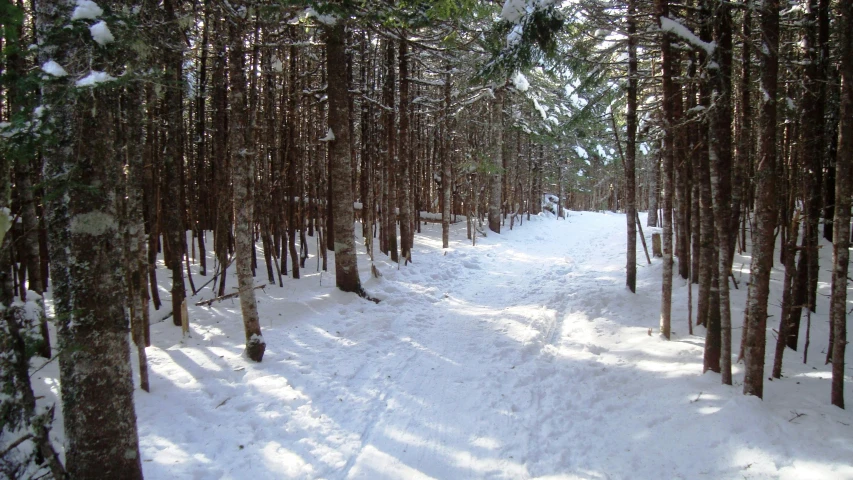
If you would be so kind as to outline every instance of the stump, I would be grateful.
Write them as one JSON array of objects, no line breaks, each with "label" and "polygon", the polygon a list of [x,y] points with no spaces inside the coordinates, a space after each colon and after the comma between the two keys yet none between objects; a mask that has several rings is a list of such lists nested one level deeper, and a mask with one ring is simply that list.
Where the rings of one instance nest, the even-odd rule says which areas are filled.
[{"label": "stump", "polygon": [[652,244],[653,256],[657,258],[662,258],[663,256],[662,250],[661,233],[652,233]]}]

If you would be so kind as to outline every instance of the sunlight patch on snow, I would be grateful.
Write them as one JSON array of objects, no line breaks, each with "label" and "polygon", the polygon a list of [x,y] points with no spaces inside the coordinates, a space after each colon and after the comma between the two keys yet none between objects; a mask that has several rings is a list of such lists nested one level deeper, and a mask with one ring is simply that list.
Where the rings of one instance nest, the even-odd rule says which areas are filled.
[{"label": "sunlight patch on snow", "polygon": [[404,337],[400,339],[403,343],[407,343],[416,349],[423,352],[440,359],[452,365],[457,366],[461,365],[457,362],[440,354],[416,341],[410,337]]},{"label": "sunlight patch on snow", "polygon": [[[146,437],[147,450],[143,453],[143,458],[151,456],[149,450],[156,449],[156,453],[155,458],[151,461],[171,466],[178,464],[184,463],[190,460],[190,455],[180,447],[167,438],[155,434],[151,434]],[[202,456],[203,459],[209,462],[207,458]]]},{"label": "sunlight patch on snow", "polygon": [[266,444],[261,451],[264,463],[271,471],[283,477],[300,478],[312,477],[314,473],[314,468],[301,457],[274,440],[273,441]]},{"label": "sunlight patch on snow", "polygon": [[357,345],[358,343],[346,338],[344,338],[330,334],[329,332],[319,327],[315,326],[311,326],[310,329],[319,335],[325,338],[336,342],[342,346],[349,347]]},{"label": "sunlight patch on snow", "polygon": [[476,437],[471,440],[471,444],[478,447],[485,449],[491,450],[495,450],[499,449],[502,445],[500,441],[496,438],[484,437]]},{"label": "sunlight patch on snow", "polygon": [[396,458],[378,449],[372,445],[366,445],[357,459],[358,464],[350,471],[350,477],[365,478],[403,478],[413,480],[428,480],[433,478],[403,463]]}]

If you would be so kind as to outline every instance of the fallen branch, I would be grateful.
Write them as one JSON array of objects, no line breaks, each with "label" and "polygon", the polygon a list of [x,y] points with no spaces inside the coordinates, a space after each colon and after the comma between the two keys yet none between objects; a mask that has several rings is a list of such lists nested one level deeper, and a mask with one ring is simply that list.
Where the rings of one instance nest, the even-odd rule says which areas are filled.
[{"label": "fallen branch", "polygon": [[[212,303],[232,298],[239,296],[240,292],[238,291],[232,293],[221,296],[208,300],[204,300],[196,303],[195,306],[211,306]],[[253,290],[264,289],[267,285],[266,283],[262,285],[253,287]]]},{"label": "fallen branch", "polygon": [[33,435],[29,433],[11,443],[7,448],[0,452],[0,458],[4,457],[10,452],[26,441],[32,439],[33,439]]}]

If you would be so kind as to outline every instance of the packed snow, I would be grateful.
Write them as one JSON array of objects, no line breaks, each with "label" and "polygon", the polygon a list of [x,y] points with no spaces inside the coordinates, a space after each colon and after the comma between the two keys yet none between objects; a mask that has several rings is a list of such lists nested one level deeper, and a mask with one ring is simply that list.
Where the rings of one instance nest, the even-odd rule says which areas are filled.
[{"label": "packed snow", "polygon": [[100,21],[90,27],[90,32],[92,37],[95,42],[102,46],[115,41],[115,38],[110,30],[108,26],[105,21]]},{"label": "packed snow", "polygon": [[96,19],[104,13],[102,8],[93,1],[89,0],[77,0],[75,8],[72,13],[71,20],[77,20]]},{"label": "packed snow", "polygon": [[[425,223],[414,241],[413,264],[399,267],[377,252],[378,279],[370,276],[370,262],[359,243],[359,267],[366,290],[381,301],[378,305],[335,289],[333,272],[318,273],[315,250],[298,280],[285,279],[283,288],[271,283],[257,293],[266,351],[262,364],[253,363],[242,356],[245,341],[238,298],[199,308],[194,303],[215,296],[209,285],[189,300],[190,334],[185,338],[166,316],[169,307],[151,311],[151,392],[135,392],[144,473],[147,480],[213,478],[258,480],[296,478],[360,479],[589,478],[632,479],[685,478],[751,478],[830,479],[853,478],[853,413],[829,405],[830,369],[822,363],[827,334],[827,299],[819,295],[818,313],[812,316],[810,363],[802,364],[802,352],[787,351],[783,379],[765,383],[765,401],[742,395],[743,367],[735,363],[734,387],[723,386],[717,373],[702,374],[703,327],[687,335],[687,284],[677,277],[674,282],[673,335],[671,342],[658,335],[662,262],[657,258],[648,266],[639,244],[637,294],[625,289],[625,215],[612,213],[569,212],[566,220],[546,213],[472,243],[465,238],[465,220],[452,225],[450,249],[441,249],[441,224]],[[732,291],[733,341],[739,345],[749,259],[737,255],[734,274],[741,288]],[[53,402],[59,385],[54,362],[33,376],[38,394]],[[782,278],[779,268],[774,273],[768,341],[773,342]],[[197,262],[192,266],[196,287],[211,279],[214,259],[208,246],[208,277],[199,277]],[[160,296],[168,304],[170,279],[160,263]],[[823,248],[821,293],[828,293],[827,248]],[[263,257],[259,252],[256,284],[268,282]],[[229,293],[236,284],[231,268],[228,280]],[[774,350],[768,343],[768,374]],[[853,398],[849,376],[844,393]],[[649,245],[653,228],[644,230]],[[60,414],[54,435],[62,431]]]},{"label": "packed snow", "polygon": [[60,65],[56,61],[52,60],[49,60],[42,65],[42,70],[46,73],[53,76],[58,77],[63,77],[68,75],[67,71]]}]

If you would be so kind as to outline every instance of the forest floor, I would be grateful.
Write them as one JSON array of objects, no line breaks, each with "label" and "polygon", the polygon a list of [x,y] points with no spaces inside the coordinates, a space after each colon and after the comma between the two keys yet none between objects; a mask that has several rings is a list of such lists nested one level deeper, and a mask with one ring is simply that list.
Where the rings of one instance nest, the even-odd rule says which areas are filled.
[{"label": "forest floor", "polygon": [[[197,308],[193,303],[214,297],[209,286],[190,300],[190,337],[169,321],[152,324],[151,394],[137,389],[136,402],[144,472],[147,479],[211,479],[358,478],[362,479],[585,478],[600,479],[853,478],[853,413],[829,405],[830,371],[825,362],[828,299],[822,295],[811,321],[811,348],[808,365],[802,363],[802,352],[786,351],[783,379],[765,383],[765,401],[742,395],[743,367],[736,363],[733,388],[721,385],[718,373],[702,374],[704,328],[687,333],[687,282],[675,278],[672,341],[658,335],[662,263],[658,258],[649,266],[639,244],[637,294],[625,288],[625,215],[610,213],[571,212],[565,221],[545,214],[470,245],[462,222],[453,226],[450,249],[441,249],[441,224],[426,224],[416,237],[412,264],[399,267],[383,258],[376,263],[383,277],[371,278],[369,259],[361,252],[358,260],[366,290],[382,301],[377,304],[335,290],[333,273],[316,273],[316,257],[309,259],[302,279],[257,291],[266,351],[262,364],[254,364],[242,356],[244,340],[238,299]],[[740,289],[732,292],[733,341],[739,345],[750,258],[738,255],[735,263]],[[772,363],[782,276],[777,264],[768,326],[767,377]],[[55,365],[38,372],[37,393],[55,399],[57,380]],[[820,292],[827,295],[831,247],[823,247]],[[168,305],[169,272],[160,269],[160,295]],[[853,404],[853,379],[848,375],[845,395]],[[267,279],[261,256],[256,283]],[[166,315],[163,309],[152,313],[152,322]]]}]

